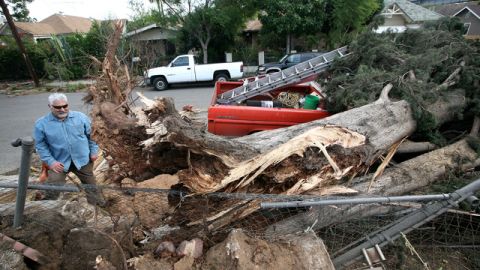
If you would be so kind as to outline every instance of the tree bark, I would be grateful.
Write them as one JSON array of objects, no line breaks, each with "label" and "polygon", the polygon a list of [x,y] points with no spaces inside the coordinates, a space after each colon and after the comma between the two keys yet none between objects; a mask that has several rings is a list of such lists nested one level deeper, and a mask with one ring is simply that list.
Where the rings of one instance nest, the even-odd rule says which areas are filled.
[{"label": "tree bark", "polygon": [[[357,178],[352,183],[350,188],[357,191],[363,195],[370,195],[393,196],[402,195],[418,189],[427,187],[445,177],[448,171],[453,171],[458,170],[476,160],[477,156],[474,150],[470,148],[465,139],[440,149],[425,154],[401,163],[386,170],[384,174],[375,180],[370,187],[371,175]],[[353,218],[383,213],[387,209],[388,211],[392,210],[382,205],[372,205],[366,209],[364,205],[350,206],[335,206],[313,207],[308,211],[278,222],[268,227],[265,233],[289,234],[310,226],[315,223],[314,229],[320,229],[338,222],[345,222]]]},{"label": "tree bark", "polygon": [[397,153],[401,154],[408,153],[412,153],[427,152],[435,149],[438,147],[434,144],[429,142],[415,142],[407,140],[406,139],[399,147],[397,151]]},{"label": "tree bark", "polygon": [[[303,179],[307,181],[323,171],[322,182],[329,183],[335,179],[362,171],[369,166],[395,142],[411,134],[415,128],[415,121],[411,118],[408,104],[403,101],[386,104],[372,104],[332,116],[327,119],[320,120],[279,130],[260,133],[258,135],[229,140],[196,129],[172,111],[161,113],[158,108],[174,108],[167,99],[161,99],[153,103],[141,112],[137,111],[137,119],[148,119],[148,115],[156,115],[156,119],[141,127],[138,121],[137,126],[149,138],[140,143],[145,161],[149,168],[157,173],[165,172],[165,162],[171,162],[178,159],[177,170],[180,180],[193,192],[210,192],[222,190],[245,190],[245,181],[241,186],[237,186],[243,178],[249,178],[253,175],[273,184],[282,183],[276,193],[281,193],[296,184],[292,179]],[[165,152],[171,155],[169,159],[161,159]],[[356,141],[354,145],[347,147],[349,140]],[[289,144],[296,145],[294,150],[289,150]],[[319,151],[320,145],[325,145],[325,151]],[[112,141],[102,146],[109,148]],[[135,174],[129,177],[140,179]],[[364,142],[362,138],[368,138],[368,142]],[[190,161],[186,160],[190,151]],[[341,176],[334,174],[342,171]],[[135,166],[142,162],[136,161]]]}]

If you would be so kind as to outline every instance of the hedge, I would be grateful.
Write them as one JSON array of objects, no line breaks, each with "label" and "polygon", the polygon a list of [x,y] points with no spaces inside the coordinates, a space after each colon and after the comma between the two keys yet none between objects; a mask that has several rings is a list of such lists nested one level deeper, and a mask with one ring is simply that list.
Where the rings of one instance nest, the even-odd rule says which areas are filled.
[{"label": "hedge", "polygon": [[[26,79],[30,78],[25,62],[16,44],[13,39],[3,38],[2,41],[7,44],[4,46],[0,46],[0,80],[13,80]],[[45,73],[44,66],[44,62],[48,57],[48,49],[44,46],[27,41],[24,44],[26,51],[31,61],[35,71],[38,77],[42,77]]]}]

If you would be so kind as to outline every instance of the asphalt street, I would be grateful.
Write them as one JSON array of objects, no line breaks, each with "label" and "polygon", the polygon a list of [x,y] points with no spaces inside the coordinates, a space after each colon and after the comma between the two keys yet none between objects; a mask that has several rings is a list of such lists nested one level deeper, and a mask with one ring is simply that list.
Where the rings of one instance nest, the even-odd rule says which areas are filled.
[{"label": "asphalt street", "polygon": [[[4,174],[18,168],[20,163],[21,155],[21,147],[13,148],[10,143],[15,139],[33,135],[33,125],[38,118],[49,112],[48,103],[48,93],[41,94],[21,96],[7,96],[0,93],[0,135],[0,174]],[[158,96],[170,97],[174,98],[175,105],[178,111],[185,105],[193,105],[194,108],[206,111],[210,102],[213,92],[213,86],[209,85],[191,87],[193,86],[183,87],[175,86],[168,90],[162,91],[155,91],[150,87],[140,88],[135,88],[133,96],[135,99],[136,95],[135,92],[143,92],[144,95],[152,99]],[[81,100],[85,93],[68,93],[67,96],[69,100],[70,109],[88,113],[92,106],[85,105]]]}]

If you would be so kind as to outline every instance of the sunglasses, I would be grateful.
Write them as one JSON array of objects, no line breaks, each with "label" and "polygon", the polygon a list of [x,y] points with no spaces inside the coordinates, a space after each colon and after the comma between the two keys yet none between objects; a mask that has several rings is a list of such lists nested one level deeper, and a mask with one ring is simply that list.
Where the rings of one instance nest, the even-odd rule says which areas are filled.
[{"label": "sunglasses", "polygon": [[52,105],[52,107],[58,110],[62,109],[66,109],[68,106],[68,104],[67,104],[60,106],[56,106]]}]

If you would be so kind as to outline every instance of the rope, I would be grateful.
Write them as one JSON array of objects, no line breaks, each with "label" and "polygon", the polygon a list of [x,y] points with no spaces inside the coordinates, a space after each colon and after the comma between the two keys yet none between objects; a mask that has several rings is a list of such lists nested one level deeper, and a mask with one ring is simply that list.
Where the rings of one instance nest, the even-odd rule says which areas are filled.
[{"label": "rope", "polygon": [[295,108],[299,108],[299,101],[302,97],[302,95],[298,93],[284,92],[280,92],[277,97],[276,100],[280,102],[286,107]]}]

